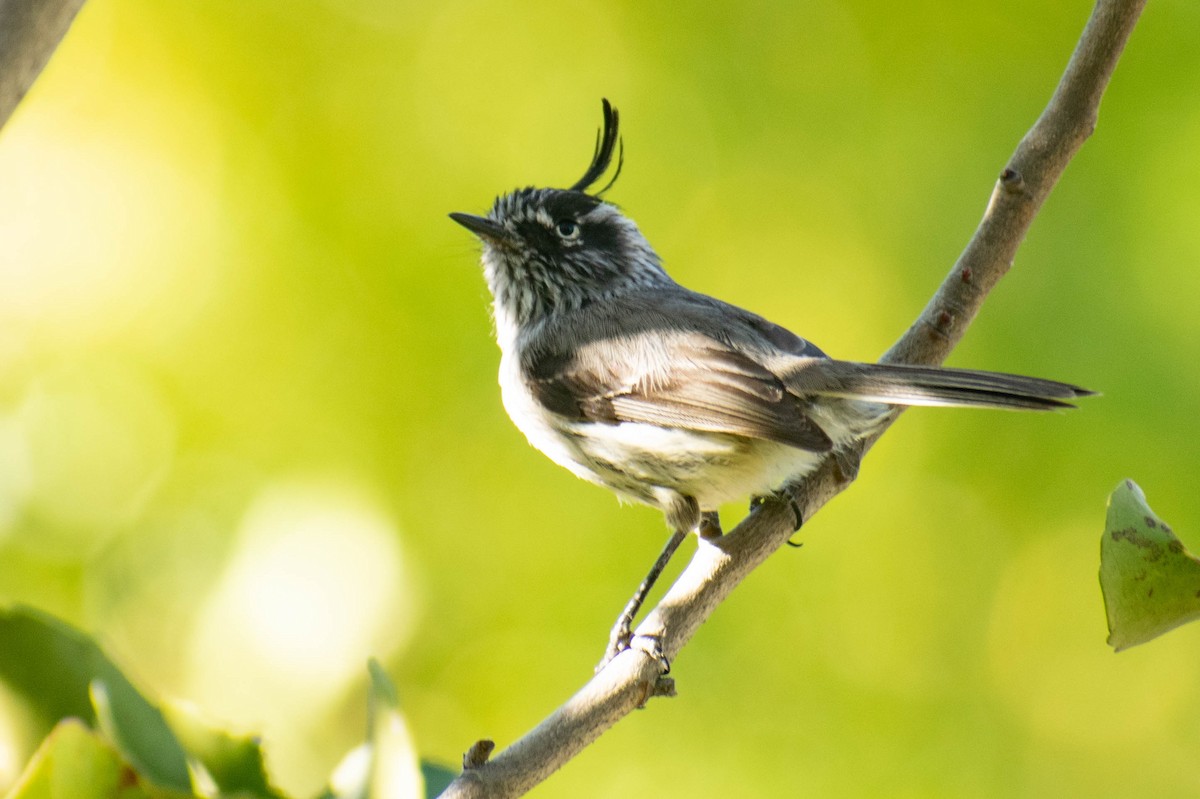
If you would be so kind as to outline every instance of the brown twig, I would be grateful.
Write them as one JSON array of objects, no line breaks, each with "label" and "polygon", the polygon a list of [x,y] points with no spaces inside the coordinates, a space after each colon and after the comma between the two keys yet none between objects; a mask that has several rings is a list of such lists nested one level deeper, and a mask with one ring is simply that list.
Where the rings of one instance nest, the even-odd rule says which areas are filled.
[{"label": "brown twig", "polygon": [[[466,771],[441,795],[445,799],[520,796],[550,775],[614,724],[659,691],[660,665],[655,646],[671,661],[717,607],[747,575],[787,542],[794,524],[793,510],[786,502],[770,502],[761,506],[728,535],[715,540],[700,540],[696,556],[635,632],[634,646],[616,658],[546,720],[488,762]],[[1007,272],[1036,214],[1077,150],[1094,130],[1100,100],[1146,0],[1099,0],[1060,82],[1044,112],[1023,139],[1001,173],[980,224],[956,264],[914,324],[880,360],[893,363],[940,364],[960,340],[992,288]],[[806,520],[851,482],[830,457],[817,471],[787,489]],[[875,441],[864,442],[864,452]]]},{"label": "brown twig", "polygon": [[64,35],[84,0],[0,0],[0,129],[6,123],[19,103],[42,70]]}]

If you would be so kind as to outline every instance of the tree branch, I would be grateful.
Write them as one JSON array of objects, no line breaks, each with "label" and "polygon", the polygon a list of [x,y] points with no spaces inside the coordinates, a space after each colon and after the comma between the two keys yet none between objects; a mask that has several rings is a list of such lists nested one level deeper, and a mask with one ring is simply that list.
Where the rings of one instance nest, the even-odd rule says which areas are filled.
[{"label": "tree branch", "polygon": [[[646,652],[656,645],[670,661],[741,581],[789,539],[794,523],[793,511],[784,501],[764,503],[727,536],[714,540],[701,539],[693,560],[635,632],[634,646],[613,660],[565,704],[527,734],[489,762],[469,766],[441,796],[445,799],[520,796],[550,775],[619,720],[661,690],[659,661]],[[1018,145],[995,186],[981,222],[957,262],[917,320],[880,360],[893,363],[941,364],[959,342],[992,288],[1007,272],[1037,212],[1078,149],[1094,130],[1100,100],[1146,0],[1098,0],[1063,76],[1046,109]],[[830,456],[815,473],[786,488],[806,520],[850,483]],[[882,433],[882,429],[863,446],[864,453]]]},{"label": "tree branch", "polygon": [[15,109],[44,67],[67,30],[84,0],[0,0],[0,129],[6,124]]}]

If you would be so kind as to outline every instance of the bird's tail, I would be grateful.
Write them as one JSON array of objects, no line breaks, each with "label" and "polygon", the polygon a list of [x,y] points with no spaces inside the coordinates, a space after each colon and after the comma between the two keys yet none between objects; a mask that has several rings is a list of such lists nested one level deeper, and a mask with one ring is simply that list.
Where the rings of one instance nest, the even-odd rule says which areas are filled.
[{"label": "bird's tail", "polygon": [[818,359],[805,359],[809,363],[799,364],[784,377],[785,382],[800,393],[808,393],[905,406],[942,406],[983,407],[1020,410],[1051,410],[1075,407],[1071,400],[1096,393],[1075,385],[1044,379],[1003,373],[937,367],[863,363]]}]

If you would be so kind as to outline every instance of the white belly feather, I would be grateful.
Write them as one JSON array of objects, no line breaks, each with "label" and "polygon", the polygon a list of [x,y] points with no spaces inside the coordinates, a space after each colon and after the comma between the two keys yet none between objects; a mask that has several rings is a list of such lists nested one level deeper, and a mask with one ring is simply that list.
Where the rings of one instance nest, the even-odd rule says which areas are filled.
[{"label": "white belly feather", "polygon": [[727,434],[702,432],[633,422],[611,424],[569,421],[543,410],[522,383],[516,360],[505,355],[501,361],[500,380],[505,410],[534,447],[581,478],[610,488],[626,499],[660,507],[658,488],[696,498],[701,510],[714,510],[722,503],[770,493],[790,477],[810,471],[819,459],[818,454],[777,443]]}]

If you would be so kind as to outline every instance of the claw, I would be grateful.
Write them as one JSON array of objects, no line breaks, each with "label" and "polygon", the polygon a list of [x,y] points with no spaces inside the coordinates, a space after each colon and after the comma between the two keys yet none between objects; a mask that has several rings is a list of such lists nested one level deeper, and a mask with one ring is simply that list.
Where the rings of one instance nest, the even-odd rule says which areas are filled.
[{"label": "claw", "polygon": [[610,632],[609,641],[602,659],[595,668],[596,673],[600,672],[607,664],[631,646],[632,638],[631,621],[623,615],[617,622]]},{"label": "claw", "polygon": [[660,676],[665,676],[669,674],[671,669],[671,664],[662,648],[660,639],[656,636],[639,636],[636,639],[638,649],[647,655],[658,663],[660,670]]},{"label": "claw", "polygon": [[798,502],[788,495],[786,498],[794,515],[795,525],[793,532],[800,530],[803,525],[803,517],[802,510]]},{"label": "claw", "polygon": [[795,525],[793,532],[798,531],[803,526],[803,517],[801,508],[798,502],[785,490],[781,490],[769,496],[756,496],[751,498],[750,505],[750,511],[752,512],[770,500],[788,504],[793,513],[795,521]]}]

